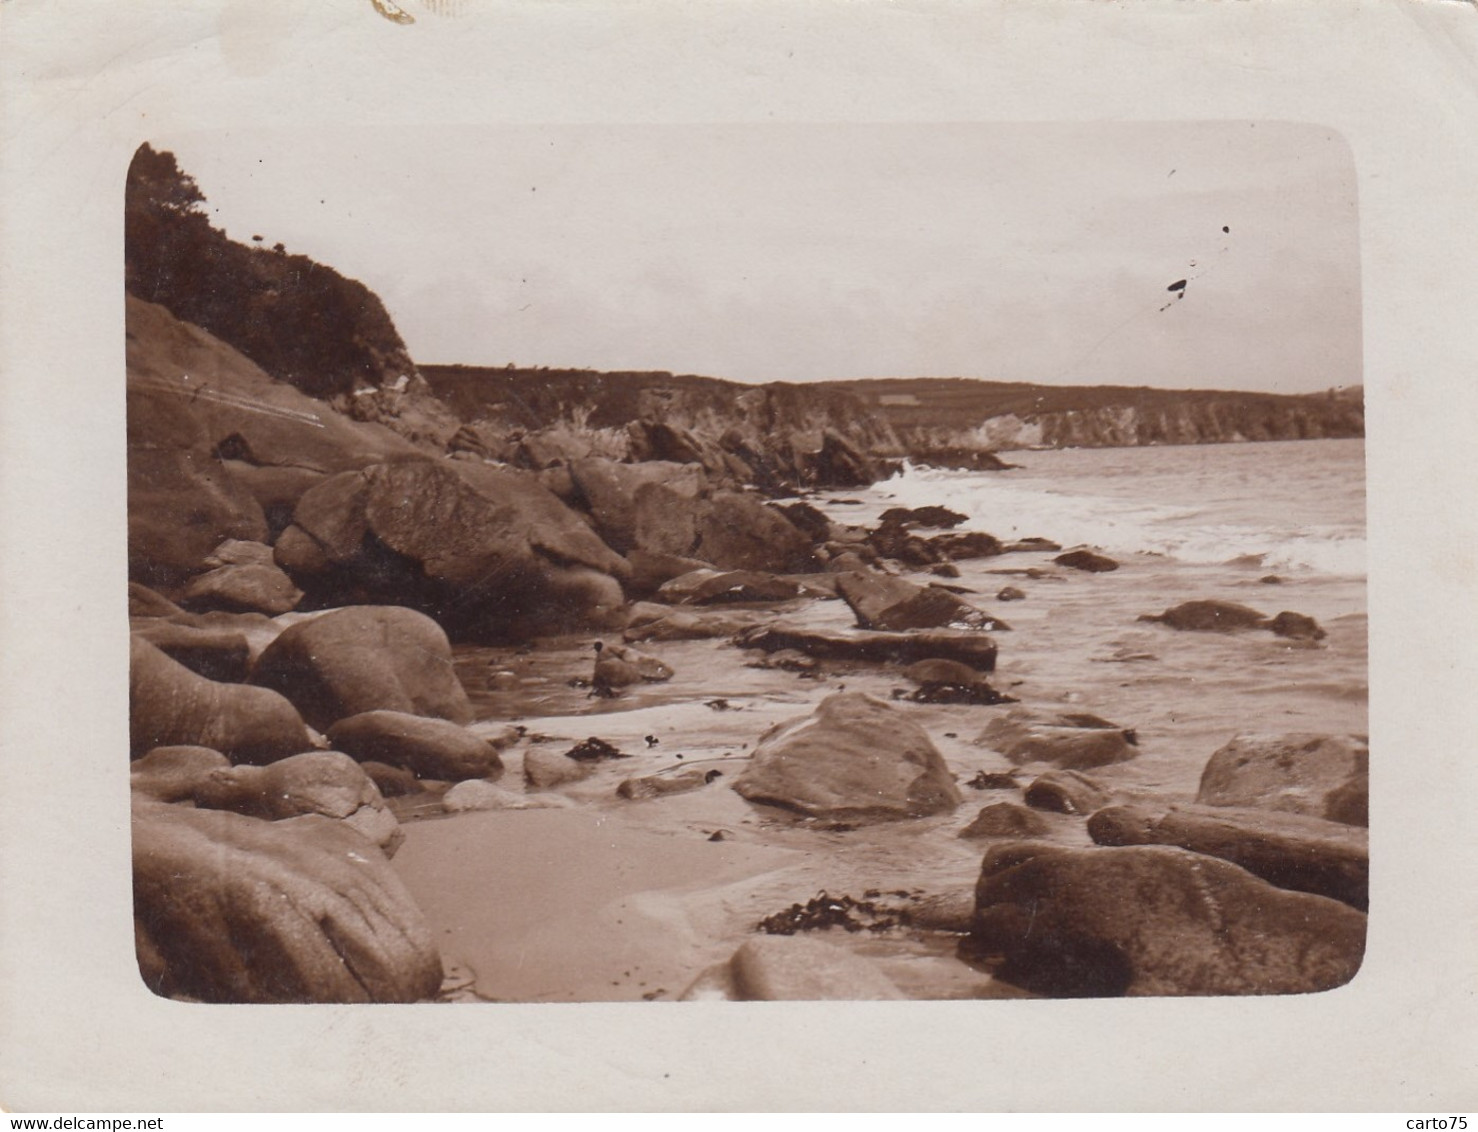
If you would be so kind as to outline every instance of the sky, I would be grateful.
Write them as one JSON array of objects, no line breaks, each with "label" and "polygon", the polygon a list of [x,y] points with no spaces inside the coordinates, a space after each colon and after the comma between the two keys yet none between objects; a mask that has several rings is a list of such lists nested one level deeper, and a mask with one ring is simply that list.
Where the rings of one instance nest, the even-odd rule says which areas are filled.
[{"label": "sky", "polygon": [[259,235],[362,281],[381,296],[416,362],[660,370],[751,381],[934,376],[1041,382],[1305,392],[1362,382],[1356,174],[1348,145],[1328,128],[1281,122],[1170,123],[779,124],[384,128],[371,131],[221,131],[154,137],[200,185],[214,223],[242,242]]}]

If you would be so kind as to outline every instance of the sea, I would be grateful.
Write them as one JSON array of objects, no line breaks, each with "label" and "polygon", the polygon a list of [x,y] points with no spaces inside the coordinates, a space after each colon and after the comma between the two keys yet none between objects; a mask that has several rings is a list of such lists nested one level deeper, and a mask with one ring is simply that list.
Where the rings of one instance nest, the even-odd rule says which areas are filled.
[{"label": "sea", "polygon": [[[1013,626],[1000,635],[997,680],[1002,689],[1036,705],[1074,704],[1140,730],[1142,757],[1106,772],[1123,783],[1182,800],[1193,799],[1203,765],[1215,749],[1241,731],[1365,733],[1368,693],[1364,441],[1347,439],[1237,444],[1008,452],[1003,457],[1019,466],[1000,472],[964,472],[906,465],[897,476],[853,497],[831,497],[824,509],[841,521],[872,524],[887,507],[941,504],[969,517],[955,529],[988,531],[1004,542],[1038,537],[1068,548],[1089,547],[1121,563],[1113,573],[1087,574],[1053,567],[1053,553],[1012,554],[960,564],[967,595]],[[1318,643],[1289,641],[1261,631],[1228,634],[1180,632],[1138,619],[1196,598],[1234,601],[1270,616],[1285,610],[1313,616],[1328,635]],[[991,600],[1008,584],[1026,595],[1018,601]]]}]

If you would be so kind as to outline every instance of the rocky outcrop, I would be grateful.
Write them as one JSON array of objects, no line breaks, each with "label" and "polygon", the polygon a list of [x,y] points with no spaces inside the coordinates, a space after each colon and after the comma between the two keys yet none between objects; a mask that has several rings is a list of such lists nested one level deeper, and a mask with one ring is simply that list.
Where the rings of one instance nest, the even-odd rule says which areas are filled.
[{"label": "rocky outcrop", "polygon": [[333,746],[361,762],[372,761],[407,770],[417,777],[456,782],[469,779],[494,779],[502,775],[503,766],[497,746],[452,721],[390,710],[375,710],[341,719],[328,729],[327,736]]},{"label": "rocky outcrop", "polygon": [[1254,629],[1268,629],[1276,635],[1292,639],[1318,641],[1327,635],[1313,618],[1286,610],[1271,618],[1245,605],[1217,600],[1198,600],[1180,604],[1158,615],[1140,615],[1138,621],[1164,624],[1171,628],[1183,631],[1226,632]]},{"label": "rocky outcrop", "polygon": [[463,639],[505,639],[565,625],[607,624],[625,602],[618,579],[629,575],[628,564],[598,538],[587,524],[531,475],[508,468],[462,462],[417,460],[379,466],[328,481],[304,495],[276,546],[276,560],[318,605],[369,602],[405,604],[427,613]]},{"label": "rocky outcrop", "polygon": [[735,492],[718,492],[706,498],[690,498],[665,485],[651,483],[636,492],[635,545],[649,553],[699,559],[719,569],[801,574],[817,567],[812,541],[779,511],[763,504],[756,496]]},{"label": "rocky outcrop", "polygon": [[1050,831],[1049,823],[1036,812],[1021,805],[1009,802],[999,802],[984,806],[973,821],[958,833],[958,837],[970,839],[1012,839],[1041,837]]},{"label": "rocky outcrop", "polygon": [[1095,780],[1074,770],[1050,770],[1035,778],[1024,791],[1024,802],[1030,807],[1051,812],[1086,815],[1108,804],[1112,795]]},{"label": "rocky outcrop", "polygon": [[1088,821],[1088,833],[1100,846],[1172,845],[1232,862],[1280,888],[1329,896],[1365,912],[1368,906],[1368,835],[1364,829],[1302,816],[1241,808],[1178,806],[1167,809],[1139,805],[1106,807],[1093,814]]},{"label": "rocky outcrop", "polygon": [[456,723],[471,722],[471,705],[453,670],[450,646],[445,634],[434,621],[414,611],[398,607],[366,606],[337,610],[297,624],[284,631],[261,656],[252,675],[252,683],[288,698],[315,729],[326,731],[339,721],[369,711],[387,710],[448,719]]},{"label": "rocky outcrop", "polygon": [[573,461],[569,466],[576,498],[590,517],[595,530],[608,546],[619,554],[625,555],[637,546],[636,530],[637,522],[636,495],[646,484],[659,484],[685,499],[696,499],[707,485],[702,469],[696,465],[657,461],[635,464],[624,464],[605,459],[588,458]]},{"label": "rocky outcrop", "polygon": [[1277,888],[1234,864],[1181,849],[1157,846],[1077,850],[1011,842],[988,851],[977,887],[970,948],[976,955],[1001,957],[997,977],[1048,996],[1288,994],[1326,990],[1346,984],[1360,968],[1365,944],[1366,916],[1335,899]]},{"label": "rocky outcrop", "polygon": [[1082,770],[1109,765],[1134,758],[1139,754],[1133,731],[1091,715],[1046,713],[1026,708],[1015,708],[1005,715],[992,721],[976,740],[977,744],[997,751],[1017,765],[1032,762],[1051,763],[1064,770]]},{"label": "rocky outcrop", "polygon": [[165,588],[180,585],[225,538],[263,542],[285,522],[300,494],[329,474],[419,452],[412,444],[379,426],[354,422],[270,375],[208,332],[175,318],[167,310],[130,296],[127,301],[127,403],[130,578]]},{"label": "rocky outcrop", "polygon": [[134,907],[139,968],[147,986],[157,994],[214,1003],[411,1002],[435,996],[443,978],[442,966],[425,919],[377,848],[343,823],[317,815],[275,821],[138,799],[133,810]]},{"label": "rocky outcrop", "polygon": [[794,650],[821,659],[850,660],[878,663],[907,665],[917,661],[937,658],[956,661],[982,673],[994,671],[997,649],[991,637],[976,631],[947,629],[907,632],[862,631],[834,632],[810,629],[780,622],[759,625],[738,634],[733,642],[740,647],[767,651]]},{"label": "rocky outcrop", "polygon": [[234,762],[266,763],[311,749],[312,744],[302,718],[289,700],[269,688],[216,682],[197,675],[136,635],[131,642],[129,694],[130,712],[130,749],[136,758],[158,747],[185,746],[203,747],[223,753]]},{"label": "rocky outcrop", "polygon": [[312,751],[286,758],[266,766],[243,766],[211,770],[200,777],[189,794],[197,807],[227,810],[271,821],[314,813],[343,822],[391,856],[405,838],[397,820],[387,809],[379,789],[355,761],[338,751]]},{"label": "rocky outcrop", "polygon": [[892,631],[950,628],[986,630],[1001,630],[1009,628],[1002,622],[965,601],[957,595],[939,586],[922,587],[898,577],[870,571],[839,573],[836,580],[838,592],[852,611],[861,629]]},{"label": "rocky outcrop", "polygon": [[1203,771],[1196,802],[1214,806],[1256,807],[1311,816],[1352,825],[1368,825],[1368,744],[1365,736],[1337,736],[1310,733],[1244,734],[1236,737],[1214,753]]},{"label": "rocky outcrop", "polygon": [[950,772],[926,733],[898,709],[859,693],[837,693],[822,701],[813,714],[770,728],[757,743],[749,766],[733,785],[744,798],[827,818],[898,818],[923,816],[952,810],[962,800]]}]

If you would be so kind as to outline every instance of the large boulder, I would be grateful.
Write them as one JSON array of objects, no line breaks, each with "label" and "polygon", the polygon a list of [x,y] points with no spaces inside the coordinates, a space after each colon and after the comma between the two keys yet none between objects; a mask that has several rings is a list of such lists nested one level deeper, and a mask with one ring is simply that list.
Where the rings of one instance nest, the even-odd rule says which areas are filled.
[{"label": "large boulder", "polygon": [[408,1002],[433,998],[443,981],[442,965],[425,919],[384,857],[360,833],[318,814],[271,822],[223,811],[206,810],[136,799],[133,812],[134,907],[139,964],[145,983],[157,994],[217,1003]]},{"label": "large boulder", "polygon": [[502,639],[562,626],[608,625],[626,603],[619,581],[630,574],[629,565],[594,533],[586,522],[529,473],[510,468],[460,461],[417,460],[377,465],[357,474],[328,481],[304,496],[277,545],[277,561],[317,603],[392,602],[420,609],[466,639]]},{"label": "large boulder", "polygon": [[381,426],[354,422],[284,382],[276,380],[244,356],[199,327],[175,318],[164,307],[127,297],[127,409],[130,578],[167,587],[180,584],[223,539],[265,541],[277,518],[289,514],[296,497],[323,476],[419,451]]},{"label": "large boulder", "polygon": [[998,630],[1009,628],[1002,623],[948,590],[937,586],[920,586],[895,576],[870,571],[839,573],[836,580],[838,592],[852,611],[860,628],[887,631],[947,628]]},{"label": "large boulder", "polygon": [[395,606],[360,606],[337,610],[288,627],[262,654],[252,675],[252,683],[287,696],[312,726],[323,732],[339,721],[368,711],[389,710],[468,723],[472,718],[472,707],[454,672],[449,641],[439,625],[424,614]]},{"label": "large boulder", "polygon": [[1227,860],[1282,888],[1328,896],[1365,911],[1368,906],[1368,833],[1363,829],[1299,815],[1226,807],[1178,806],[1170,808],[1129,805],[1102,808],[1088,819],[1088,833],[1100,845],[1171,845]]},{"label": "large boulder", "polygon": [[680,996],[681,1001],[746,1001],[897,1000],[905,997],[896,985],[872,963],[858,954],[821,940],[802,936],[761,935],[748,940],[726,961],[703,972]]},{"label": "large boulder", "polygon": [[1086,815],[1108,804],[1111,794],[1090,777],[1073,770],[1049,770],[1037,777],[1024,791],[1024,802],[1031,808],[1060,813]]},{"label": "large boulder", "polygon": [[405,837],[396,819],[387,809],[378,787],[355,761],[339,751],[313,751],[289,757],[266,766],[241,766],[211,770],[200,777],[189,794],[198,807],[231,811],[272,821],[312,813],[342,821],[392,856]]},{"label": "large boulder", "polygon": [[495,779],[503,773],[503,766],[496,746],[454,722],[396,711],[376,710],[342,719],[328,729],[327,736],[332,746],[361,762],[374,761],[405,769],[417,777],[455,782],[470,779]]},{"label": "large boulder", "polygon": [[1202,773],[1196,801],[1211,806],[1250,806],[1313,816],[1351,825],[1368,825],[1368,744],[1365,736],[1290,733],[1282,734],[1240,734],[1214,753]]},{"label": "large boulder", "polygon": [[962,800],[951,773],[926,732],[897,708],[860,693],[837,693],[823,700],[812,715],[777,725],[761,736],[749,765],[734,783],[734,789],[749,801],[770,804],[829,819],[916,817],[950,811]]},{"label": "large boulder", "polygon": [[994,749],[1016,764],[1046,762],[1066,770],[1091,769],[1132,759],[1139,754],[1134,731],[1091,715],[1049,713],[1027,708],[1016,708],[991,722],[976,740],[977,744]]},{"label": "large boulder", "polygon": [[1326,897],[1280,889],[1228,862],[1177,848],[1154,846],[1076,850],[1012,842],[987,852],[979,879],[969,948],[976,956],[1003,958],[996,976],[1040,994],[1054,996],[1287,994],[1326,990],[1346,984],[1358,970],[1364,954],[1366,917],[1346,904]]},{"label": "large boulder", "polygon": [[700,466],[662,461],[633,464],[625,464],[593,457],[574,461],[568,466],[577,497],[583,504],[597,533],[616,552],[624,555],[636,547],[636,493],[647,484],[661,484],[681,497],[695,500],[706,485],[706,478]]},{"label": "large boulder", "polygon": [[1002,801],[985,806],[971,823],[959,832],[958,836],[966,839],[1001,838],[1032,838],[1046,835],[1050,830],[1049,822],[1033,810],[1015,803]]},{"label": "large boulder", "polygon": [[651,482],[636,492],[635,545],[650,553],[695,558],[723,570],[743,570],[801,574],[817,567],[812,541],[777,509],[767,506],[753,495],[736,492],[717,492],[705,498],[691,498],[664,484]]},{"label": "large boulder", "polygon": [[1090,573],[1110,572],[1119,569],[1119,563],[1108,557],[1086,549],[1077,549],[1057,556],[1052,560],[1055,564]]},{"label": "large boulder", "polygon": [[313,746],[302,717],[289,700],[267,688],[216,682],[196,674],[138,636],[131,637],[129,697],[130,701],[130,748],[135,759],[159,746],[198,746],[221,752],[234,762],[265,763],[309,750]]}]

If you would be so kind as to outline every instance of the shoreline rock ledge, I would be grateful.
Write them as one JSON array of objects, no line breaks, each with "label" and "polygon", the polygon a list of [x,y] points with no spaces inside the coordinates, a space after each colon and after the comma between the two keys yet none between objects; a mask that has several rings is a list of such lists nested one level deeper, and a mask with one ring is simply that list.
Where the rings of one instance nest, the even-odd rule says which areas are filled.
[{"label": "shoreline rock ledge", "polygon": [[837,693],[823,700],[812,715],[780,724],[763,734],[749,766],[732,785],[736,792],[751,802],[770,804],[820,818],[885,820],[933,815],[953,810],[962,799],[950,771],[925,731],[899,709],[863,693]]}]

